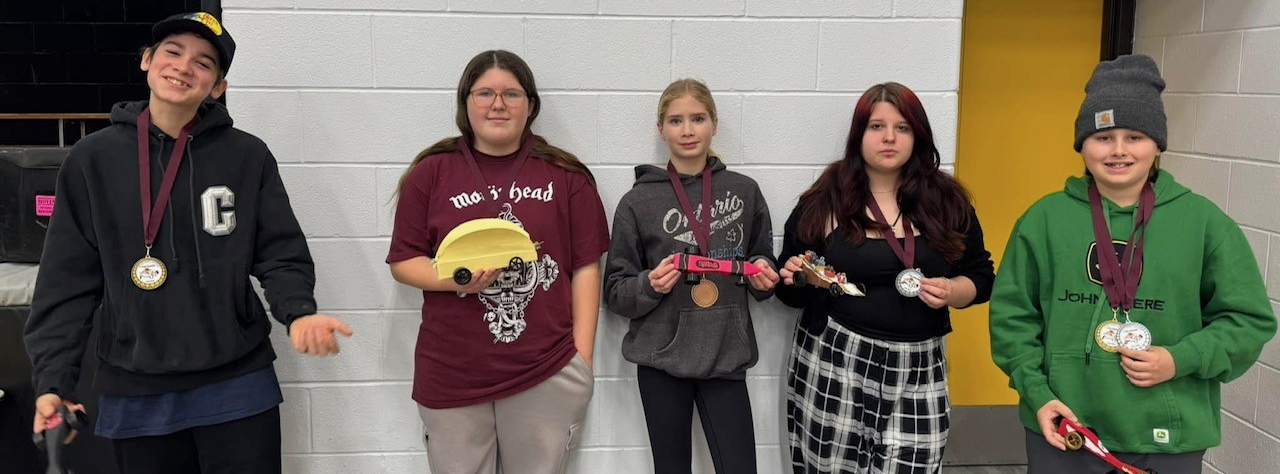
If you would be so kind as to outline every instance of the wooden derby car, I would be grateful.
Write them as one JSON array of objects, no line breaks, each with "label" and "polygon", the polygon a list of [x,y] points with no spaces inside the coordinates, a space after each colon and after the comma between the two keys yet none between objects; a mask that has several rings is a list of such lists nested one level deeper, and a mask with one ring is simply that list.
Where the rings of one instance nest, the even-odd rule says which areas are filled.
[{"label": "wooden derby car", "polygon": [[821,288],[827,288],[832,295],[865,296],[864,291],[856,285],[848,282],[844,273],[836,272],[834,268],[826,264],[825,260],[812,251],[807,251],[799,257],[802,261],[801,272],[794,274],[793,279],[797,285],[811,284]]},{"label": "wooden derby car", "polygon": [[495,218],[483,218],[464,222],[449,232],[442,242],[432,262],[436,269],[440,280],[452,279],[457,284],[464,285],[470,282],[474,272],[484,269],[497,269],[520,270],[529,262],[537,260],[537,250],[528,233],[517,225],[507,220]]}]

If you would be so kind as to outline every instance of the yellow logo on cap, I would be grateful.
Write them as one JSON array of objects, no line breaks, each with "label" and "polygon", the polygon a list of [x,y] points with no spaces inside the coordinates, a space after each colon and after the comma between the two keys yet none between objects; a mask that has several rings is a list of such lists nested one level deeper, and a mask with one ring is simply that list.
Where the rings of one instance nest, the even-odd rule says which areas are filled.
[{"label": "yellow logo on cap", "polygon": [[223,29],[219,21],[212,15],[206,12],[198,12],[187,16],[186,18],[192,20],[202,23],[210,29],[217,36],[221,36],[223,33]]}]

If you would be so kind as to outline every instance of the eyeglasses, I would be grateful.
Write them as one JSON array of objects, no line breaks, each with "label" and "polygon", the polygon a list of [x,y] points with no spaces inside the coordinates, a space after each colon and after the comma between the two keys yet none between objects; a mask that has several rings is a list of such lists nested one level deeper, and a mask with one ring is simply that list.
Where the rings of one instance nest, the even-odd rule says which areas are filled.
[{"label": "eyeglasses", "polygon": [[517,89],[508,89],[500,92],[485,88],[471,91],[469,95],[475,106],[484,108],[492,106],[497,98],[501,96],[504,105],[508,107],[518,107],[525,104],[527,96],[524,91]]}]

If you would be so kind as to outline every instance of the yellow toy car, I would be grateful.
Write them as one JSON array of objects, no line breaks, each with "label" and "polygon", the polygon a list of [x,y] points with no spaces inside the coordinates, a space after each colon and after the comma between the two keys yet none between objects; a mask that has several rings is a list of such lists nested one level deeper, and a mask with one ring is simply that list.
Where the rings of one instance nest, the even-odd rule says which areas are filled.
[{"label": "yellow toy car", "polygon": [[527,262],[537,261],[537,248],[526,231],[517,225],[507,220],[495,218],[483,218],[464,222],[449,232],[442,242],[432,263],[437,270],[440,280],[452,279],[456,284],[463,285],[471,282],[473,271],[492,268],[504,268],[508,270],[521,270]]}]

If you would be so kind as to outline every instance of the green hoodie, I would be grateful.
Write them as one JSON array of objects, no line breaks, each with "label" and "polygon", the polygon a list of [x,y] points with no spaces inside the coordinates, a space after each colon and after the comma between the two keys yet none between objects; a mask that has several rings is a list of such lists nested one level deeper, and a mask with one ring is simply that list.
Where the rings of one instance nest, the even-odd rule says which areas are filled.
[{"label": "green hoodie", "polygon": [[[1254,256],[1240,228],[1214,204],[1177,183],[1169,173],[1161,170],[1155,186],[1156,205],[1144,246],[1144,267],[1130,318],[1151,328],[1153,346],[1165,346],[1173,356],[1177,371],[1173,379],[1149,388],[1138,388],[1128,381],[1116,353],[1105,352],[1094,341],[1095,326],[1112,317],[1095,265],[1094,238],[1087,189],[1089,178],[1069,177],[1064,190],[1042,198],[1020,218],[1011,235],[995,283],[990,306],[990,330],[993,357],[1020,395],[1020,418],[1026,427],[1039,434],[1036,410],[1056,398],[1062,402],[1113,451],[1133,453],[1181,453],[1205,449],[1220,444],[1220,385],[1243,374],[1254,364],[1265,342],[1275,334],[1276,322]],[[1135,206],[1120,208],[1104,199],[1113,240],[1122,242],[1131,236]]]}]

